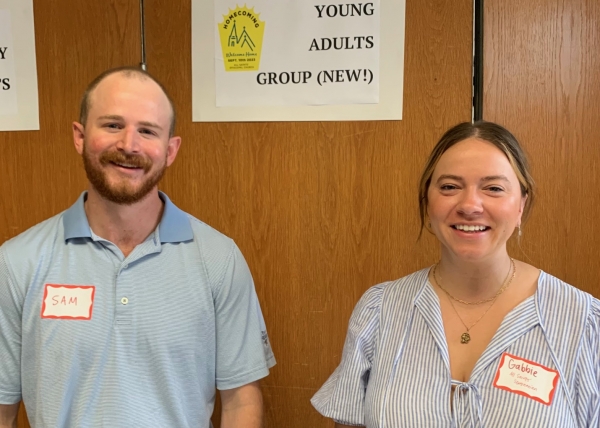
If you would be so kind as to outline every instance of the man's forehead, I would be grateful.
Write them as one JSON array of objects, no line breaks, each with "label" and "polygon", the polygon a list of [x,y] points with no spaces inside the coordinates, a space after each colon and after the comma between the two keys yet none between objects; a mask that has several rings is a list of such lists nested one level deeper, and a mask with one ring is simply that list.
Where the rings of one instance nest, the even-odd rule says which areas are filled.
[{"label": "man's forehead", "polygon": [[90,94],[90,107],[93,109],[97,101],[114,101],[118,96],[123,94],[134,95],[149,102],[154,102],[162,108],[164,108],[169,115],[173,114],[171,105],[167,96],[158,84],[148,77],[140,73],[131,72],[127,73],[123,72],[117,72],[106,77],[101,81],[98,84]]},{"label": "man's forehead", "polygon": [[148,77],[140,73],[136,73],[132,72],[128,73],[122,72],[117,72],[107,76],[99,82],[95,89],[91,93],[92,97],[95,95],[103,95],[115,91],[129,90],[132,91],[138,89],[149,96],[158,96],[168,102],[168,98],[158,84]]}]

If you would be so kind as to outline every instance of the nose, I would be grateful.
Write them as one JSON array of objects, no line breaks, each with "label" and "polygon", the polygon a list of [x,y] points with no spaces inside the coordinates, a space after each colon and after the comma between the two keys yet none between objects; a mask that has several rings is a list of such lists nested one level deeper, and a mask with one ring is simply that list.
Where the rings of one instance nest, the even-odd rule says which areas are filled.
[{"label": "nose", "polygon": [[465,215],[472,215],[481,214],[483,211],[483,202],[480,194],[477,189],[473,188],[466,188],[461,193],[461,197],[459,201],[457,209],[461,213]]},{"label": "nose", "polygon": [[117,149],[126,153],[137,153],[139,150],[139,145],[138,134],[135,128],[125,127],[119,135],[119,139],[116,145]]}]

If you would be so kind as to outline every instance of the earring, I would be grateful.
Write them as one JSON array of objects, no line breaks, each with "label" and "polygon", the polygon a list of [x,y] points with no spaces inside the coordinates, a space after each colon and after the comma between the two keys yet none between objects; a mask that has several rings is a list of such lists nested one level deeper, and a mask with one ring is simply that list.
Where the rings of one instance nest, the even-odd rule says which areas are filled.
[{"label": "earring", "polygon": [[518,237],[520,238],[522,234],[521,229],[520,223],[518,226]]}]

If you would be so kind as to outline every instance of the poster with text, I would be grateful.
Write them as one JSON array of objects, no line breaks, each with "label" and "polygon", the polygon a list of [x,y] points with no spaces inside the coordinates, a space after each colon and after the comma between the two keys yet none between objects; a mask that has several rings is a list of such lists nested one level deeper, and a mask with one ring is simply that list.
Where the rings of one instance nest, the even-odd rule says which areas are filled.
[{"label": "poster with text", "polygon": [[265,0],[237,3],[233,0],[192,1],[192,43],[193,121],[293,121],[338,120],[398,120],[402,118],[404,39],[404,0],[383,5],[378,1],[354,3],[330,3],[311,0],[283,0],[275,2]]},{"label": "poster with text", "polygon": [[0,131],[25,130],[39,130],[39,116],[34,32],[33,9],[33,0],[0,0]]}]

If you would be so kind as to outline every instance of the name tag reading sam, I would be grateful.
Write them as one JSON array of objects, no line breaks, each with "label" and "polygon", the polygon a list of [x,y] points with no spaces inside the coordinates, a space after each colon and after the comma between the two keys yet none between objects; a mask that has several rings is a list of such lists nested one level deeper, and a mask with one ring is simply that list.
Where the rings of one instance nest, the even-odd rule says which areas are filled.
[{"label": "name tag reading sam", "polygon": [[493,383],[495,387],[527,397],[546,405],[550,405],[552,401],[559,378],[558,372],[528,360],[523,359],[507,353],[504,353],[501,358],[500,364]]},{"label": "name tag reading sam", "polygon": [[45,284],[41,314],[41,318],[79,320],[90,320],[92,315],[93,303],[95,290],[95,286],[79,286],[51,284]]}]

